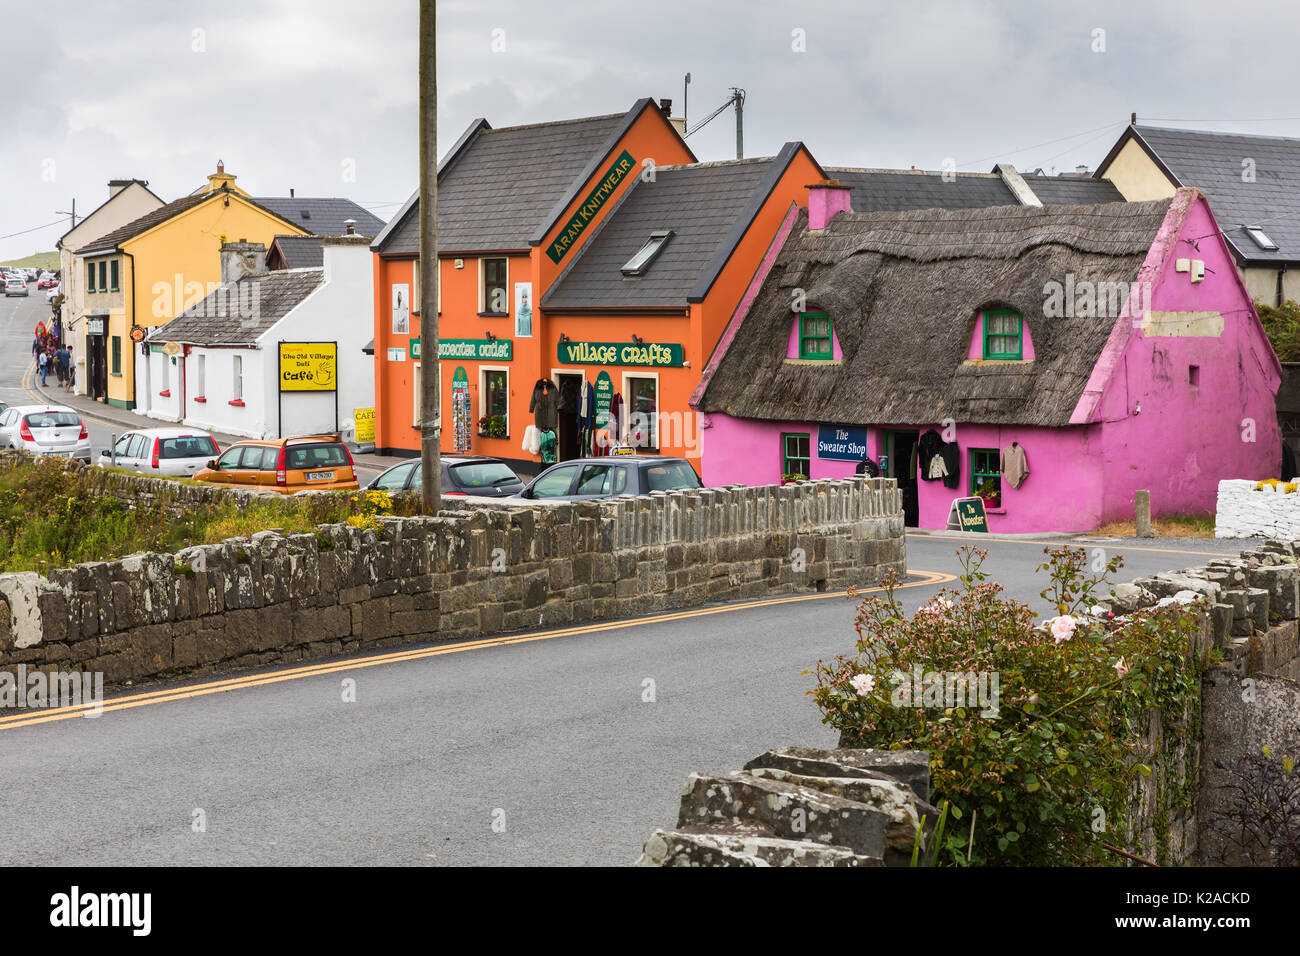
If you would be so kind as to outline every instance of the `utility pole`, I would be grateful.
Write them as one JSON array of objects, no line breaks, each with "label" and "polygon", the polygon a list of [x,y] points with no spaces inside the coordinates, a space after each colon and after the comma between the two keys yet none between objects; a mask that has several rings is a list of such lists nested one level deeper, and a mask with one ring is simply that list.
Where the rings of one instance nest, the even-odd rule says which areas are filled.
[{"label": "utility pole", "polygon": [[738,88],[732,88],[735,107],[736,129],[736,160],[743,159],[743,104],[745,96],[745,92]]},{"label": "utility pole", "polygon": [[436,15],[435,0],[420,0],[419,43],[419,130],[420,150],[419,253],[418,266],[420,274],[421,413],[422,502],[424,514],[435,514],[441,503],[440,472],[440,363],[438,359],[438,317],[437,312],[439,272],[437,250],[437,99],[436,66]]},{"label": "utility pole", "polygon": [[74,196],[72,203],[71,212],[65,211],[56,211],[56,214],[63,215],[70,215],[71,219],[71,225],[70,229],[76,227],[77,219],[75,200]]}]

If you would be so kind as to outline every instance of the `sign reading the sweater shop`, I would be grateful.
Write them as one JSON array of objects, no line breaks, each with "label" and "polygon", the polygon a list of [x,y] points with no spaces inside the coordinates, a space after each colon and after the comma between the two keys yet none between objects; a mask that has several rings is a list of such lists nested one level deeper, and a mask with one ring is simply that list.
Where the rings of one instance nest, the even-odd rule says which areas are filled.
[{"label": "sign reading the sweater shop", "polygon": [[626,149],[614,162],[594,189],[577,209],[572,217],[560,230],[547,250],[548,256],[558,265],[619,185],[636,167],[635,161]]},{"label": "sign reading the sweater shop", "polygon": [[558,361],[570,364],[583,364],[651,367],[682,367],[684,359],[684,347],[678,344],[644,343],[617,343],[573,342],[560,342],[557,348]]},{"label": "sign reading the sweater shop", "polygon": [[818,435],[817,456],[822,459],[860,462],[867,457],[866,443],[867,439],[867,429],[832,426],[819,426]]},{"label": "sign reading the sweater shop", "polygon": [[[489,339],[441,339],[438,344],[438,358],[443,359],[496,359],[508,361],[512,360],[512,340]],[[420,338],[411,338],[410,349],[412,359],[420,359],[422,354]]]},{"label": "sign reading the sweater shop", "polygon": [[311,343],[280,342],[279,347],[279,362],[280,366],[279,391],[335,391],[337,387],[337,346],[334,342]]}]

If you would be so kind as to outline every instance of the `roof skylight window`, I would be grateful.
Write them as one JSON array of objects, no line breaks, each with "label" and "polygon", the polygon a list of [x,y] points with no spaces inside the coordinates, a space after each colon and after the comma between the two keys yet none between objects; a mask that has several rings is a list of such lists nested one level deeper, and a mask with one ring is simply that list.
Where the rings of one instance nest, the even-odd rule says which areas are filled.
[{"label": "roof skylight window", "polygon": [[672,230],[660,230],[652,232],[647,241],[620,270],[625,277],[634,277],[644,275],[651,264],[674,234]]},{"label": "roof skylight window", "polygon": [[1250,237],[1260,248],[1265,250],[1274,251],[1280,247],[1258,226],[1246,226],[1245,230]]}]

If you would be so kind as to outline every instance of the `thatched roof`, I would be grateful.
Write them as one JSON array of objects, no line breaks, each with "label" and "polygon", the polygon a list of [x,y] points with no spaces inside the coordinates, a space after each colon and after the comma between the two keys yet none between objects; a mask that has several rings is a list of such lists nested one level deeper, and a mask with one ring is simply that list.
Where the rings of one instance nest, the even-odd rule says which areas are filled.
[{"label": "thatched roof", "polygon": [[[1045,284],[1052,281],[1134,282],[1170,207],[1172,201],[839,214],[821,235],[810,234],[802,211],[753,304],[729,340],[725,335],[698,403],[699,410],[752,419],[869,424],[923,425],[951,418],[959,422],[1058,426],[1067,424],[1116,321],[1092,317],[1044,318]],[[1019,363],[966,362],[979,309],[1012,308],[1022,313],[1035,351],[1035,361]],[[807,292],[806,311],[828,311],[844,355],[842,364],[801,364],[786,361],[796,288]]]}]

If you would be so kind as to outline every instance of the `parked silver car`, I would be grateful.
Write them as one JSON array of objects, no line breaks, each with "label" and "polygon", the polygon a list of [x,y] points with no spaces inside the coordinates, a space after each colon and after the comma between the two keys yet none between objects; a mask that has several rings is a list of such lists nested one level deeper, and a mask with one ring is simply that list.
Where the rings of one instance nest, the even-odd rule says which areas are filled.
[{"label": "parked silver car", "polygon": [[101,451],[98,461],[99,467],[113,467],[141,473],[174,477],[188,477],[205,467],[209,461],[219,456],[221,450],[213,436],[201,430],[180,428],[153,428],[128,432],[119,436],[113,448]]},{"label": "parked silver car", "polygon": [[29,291],[27,281],[23,278],[10,278],[5,280],[4,287],[4,293],[6,297],[15,296],[29,296]]},{"label": "parked silver car", "polygon": [[0,446],[24,450],[36,455],[77,458],[89,464],[91,460],[91,450],[88,430],[80,415],[74,409],[58,406],[27,405],[8,407],[0,418]]}]

